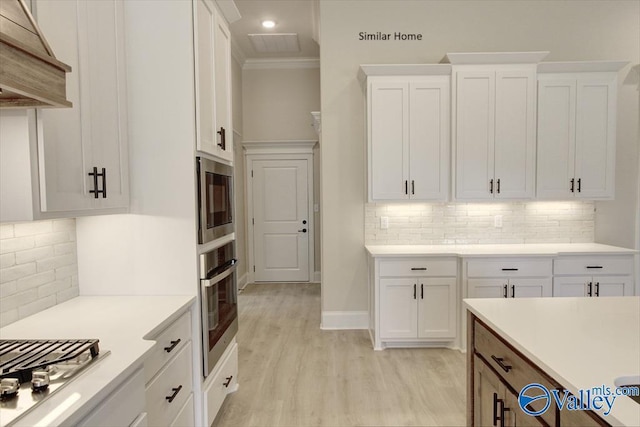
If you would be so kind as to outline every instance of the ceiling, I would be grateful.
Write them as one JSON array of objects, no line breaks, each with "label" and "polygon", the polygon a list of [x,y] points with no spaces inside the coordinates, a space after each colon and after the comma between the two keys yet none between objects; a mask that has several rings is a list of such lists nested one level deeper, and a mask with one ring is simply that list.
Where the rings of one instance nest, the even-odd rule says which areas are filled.
[{"label": "ceiling", "polygon": [[[316,17],[317,0],[234,0],[241,15],[241,19],[231,24],[230,28],[235,49],[240,50],[240,56],[250,60],[296,58],[319,58],[319,47],[317,41],[318,27]],[[280,33],[297,33],[300,49],[296,52],[268,52],[260,53],[255,50],[248,36],[250,34],[278,34]],[[263,28],[261,24],[263,20],[273,20],[276,24],[274,28],[270,29]]]}]

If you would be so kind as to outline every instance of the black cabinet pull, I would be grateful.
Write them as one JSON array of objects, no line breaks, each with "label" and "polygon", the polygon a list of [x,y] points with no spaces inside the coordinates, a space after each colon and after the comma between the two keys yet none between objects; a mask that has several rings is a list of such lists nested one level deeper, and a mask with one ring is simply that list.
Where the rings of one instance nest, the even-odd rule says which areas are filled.
[{"label": "black cabinet pull", "polygon": [[493,187],[494,181],[492,178],[490,181],[490,193],[493,194]]},{"label": "black cabinet pull", "polygon": [[[98,173],[98,168],[94,166],[92,172],[89,172],[88,175],[93,177],[93,189],[88,192],[94,194],[94,198],[98,199],[101,193],[103,198],[106,198],[106,168],[102,168],[100,173]],[[99,190],[98,179],[100,176],[102,179],[102,190]]]},{"label": "black cabinet pull", "polygon": [[501,405],[500,418],[500,427],[504,427],[505,425],[505,413],[511,410],[509,409],[511,408],[506,407],[504,403],[504,401],[500,400]]},{"label": "black cabinet pull", "polygon": [[511,297],[514,298],[515,298],[515,285],[511,285]]},{"label": "black cabinet pull", "polygon": [[574,193],[575,184],[575,180],[573,177],[570,181],[571,186],[570,189],[571,192]]},{"label": "black cabinet pull", "polygon": [[218,133],[221,137],[221,142],[217,144],[220,147],[224,150],[226,150],[226,129],[225,131],[224,127],[221,127],[219,131],[217,131],[217,135]]},{"label": "black cabinet pull", "polygon": [[298,230],[298,232],[306,233],[307,231],[307,229],[305,228]]},{"label": "black cabinet pull", "polygon": [[518,268],[502,268],[502,271],[518,271]]},{"label": "black cabinet pull", "polygon": [[499,194],[500,194],[500,179],[497,179],[496,184],[496,193]]},{"label": "black cabinet pull", "polygon": [[168,353],[169,353],[175,349],[177,345],[181,342],[181,339],[180,339],[170,341],[171,346],[165,347],[164,346],[164,350]]},{"label": "black cabinet pull", "polygon": [[493,360],[506,372],[508,373],[512,368],[512,366],[510,365],[506,365],[503,358],[499,358],[494,355],[492,355],[491,358]]},{"label": "black cabinet pull", "polygon": [[428,269],[425,267],[412,267],[411,270],[414,271],[425,271]]},{"label": "black cabinet pull", "polygon": [[581,192],[581,179],[580,177],[577,181],[577,192]]},{"label": "black cabinet pull", "polygon": [[424,286],[425,285],[421,284],[421,299],[424,299]]},{"label": "black cabinet pull", "polygon": [[588,290],[587,295],[591,297],[592,295],[592,282],[589,282],[587,286],[588,288]]},{"label": "black cabinet pull", "polygon": [[506,284],[504,285],[503,286],[503,297],[506,298],[508,297],[507,290],[507,284]]},{"label": "black cabinet pull", "polygon": [[501,419],[498,415],[498,407],[497,409],[499,399],[497,393],[493,393],[493,420],[492,425],[497,427],[497,422]]},{"label": "black cabinet pull", "polygon": [[226,381],[223,384],[227,389],[230,384],[232,380],[233,376],[228,376],[230,377],[226,377]]},{"label": "black cabinet pull", "polygon": [[417,299],[417,284],[414,284],[413,287],[413,298],[416,299]]},{"label": "black cabinet pull", "polygon": [[409,181],[405,180],[405,194],[408,194],[408,182]]},{"label": "black cabinet pull", "polygon": [[596,282],[595,287],[595,296],[599,297],[600,296],[599,293],[599,289],[600,285],[599,282]]},{"label": "black cabinet pull", "polygon": [[586,266],[587,269],[601,269],[604,267],[602,266]]},{"label": "black cabinet pull", "polygon": [[176,388],[172,388],[172,392],[173,392],[171,396],[166,396],[165,399],[170,403],[172,402],[184,386],[180,385]]},{"label": "black cabinet pull", "polygon": [[412,195],[415,194],[415,184],[413,179],[411,182],[411,193]]}]

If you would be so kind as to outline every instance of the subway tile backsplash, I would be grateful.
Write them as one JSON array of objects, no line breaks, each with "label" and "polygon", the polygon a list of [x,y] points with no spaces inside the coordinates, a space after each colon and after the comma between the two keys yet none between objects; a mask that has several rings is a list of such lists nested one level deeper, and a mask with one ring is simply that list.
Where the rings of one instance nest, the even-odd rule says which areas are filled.
[{"label": "subway tile backsplash", "polygon": [[41,221],[0,224],[0,326],[4,326],[79,295],[75,219],[57,219]]},{"label": "subway tile backsplash", "polygon": [[[392,204],[372,203],[365,205],[365,244],[484,244],[507,243],[586,243],[594,241],[594,229],[595,205],[593,201],[547,202],[529,202],[477,203],[396,203]],[[381,217],[389,217],[389,229],[381,229]],[[501,216],[502,227],[495,227],[496,216]]]}]

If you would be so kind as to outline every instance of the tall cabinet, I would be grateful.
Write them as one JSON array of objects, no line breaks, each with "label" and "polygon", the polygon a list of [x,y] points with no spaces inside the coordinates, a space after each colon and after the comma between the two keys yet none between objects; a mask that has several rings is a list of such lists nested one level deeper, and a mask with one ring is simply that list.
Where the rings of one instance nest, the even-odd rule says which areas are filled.
[{"label": "tall cabinet", "polygon": [[452,65],[453,139],[455,146],[456,170],[455,198],[461,200],[518,199],[533,199],[535,192],[535,177],[536,65],[548,52],[510,53],[451,53],[446,56]]},{"label": "tall cabinet", "polygon": [[617,73],[627,62],[602,61],[597,62],[570,62],[542,63],[538,65],[538,84],[537,197],[544,199],[609,199],[614,198]]},{"label": "tall cabinet", "polygon": [[412,200],[431,201],[446,200],[448,195],[450,106],[450,66],[446,64],[401,66],[361,65],[360,77],[366,88],[368,151],[368,201],[397,201]]}]

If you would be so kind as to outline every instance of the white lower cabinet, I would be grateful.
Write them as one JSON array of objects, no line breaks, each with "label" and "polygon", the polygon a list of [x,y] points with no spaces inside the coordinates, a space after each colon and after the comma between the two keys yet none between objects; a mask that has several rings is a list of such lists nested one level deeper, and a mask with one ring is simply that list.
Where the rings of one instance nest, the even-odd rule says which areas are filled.
[{"label": "white lower cabinet", "polygon": [[375,312],[371,329],[374,348],[378,350],[388,347],[407,347],[455,341],[457,333],[457,260],[453,258],[396,258],[392,259],[376,259],[375,275],[372,290],[374,295],[372,300]]},{"label": "white lower cabinet", "polygon": [[130,376],[130,378],[126,380],[119,386],[95,408],[93,409],[89,415],[76,424],[78,427],[101,427],[124,426],[146,426],[145,419],[144,376],[142,366]]},{"label": "white lower cabinet", "polygon": [[204,385],[204,405],[205,409],[204,418],[207,426],[211,426],[215,418],[227,395],[237,390],[238,386],[237,378],[238,372],[238,347],[234,337],[234,339],[225,351]]},{"label": "white lower cabinet", "polygon": [[479,258],[465,261],[466,265],[466,271],[465,278],[467,286],[467,298],[510,298],[533,297],[550,297],[553,293],[552,288],[553,284],[552,275],[552,258],[503,258]]},{"label": "white lower cabinet", "polygon": [[187,312],[155,336],[150,338],[157,342],[145,362],[144,375],[146,383],[146,406],[148,414],[148,425],[152,427],[158,426],[181,425],[195,425],[193,424],[184,424],[185,420],[194,420],[193,391],[193,375],[191,329],[191,312]]},{"label": "white lower cabinet", "polygon": [[586,256],[560,257],[554,261],[554,274],[553,295],[557,297],[583,297],[628,296],[634,295],[633,266],[634,258],[632,254],[627,256]]}]

